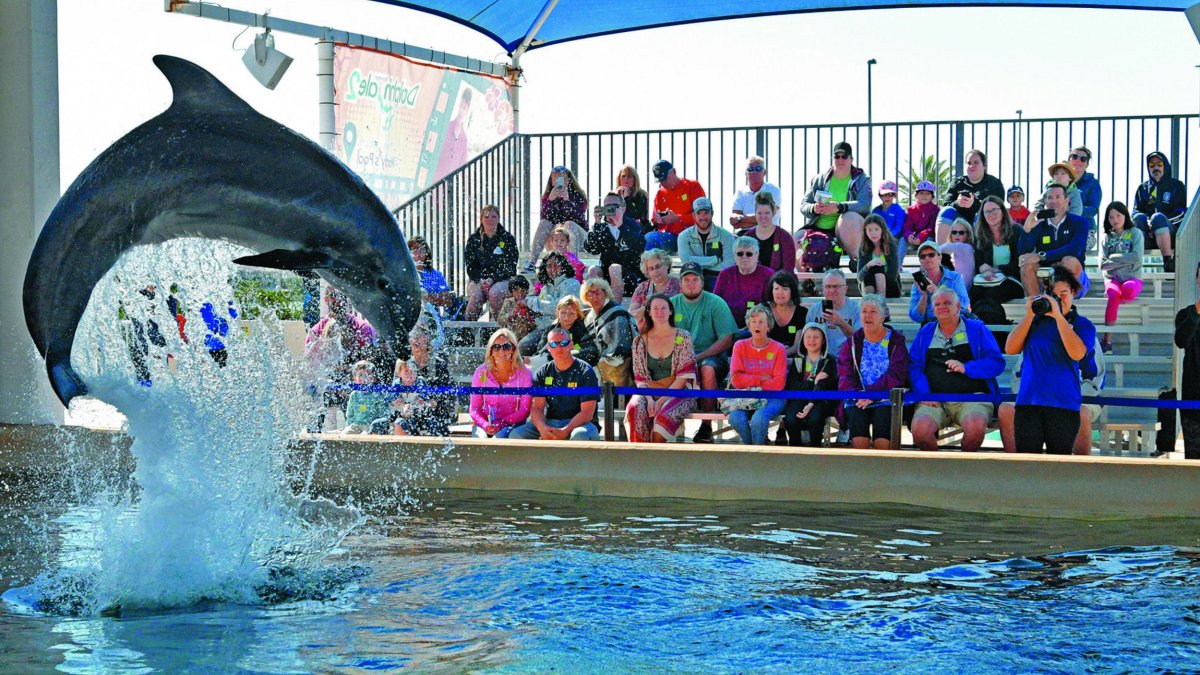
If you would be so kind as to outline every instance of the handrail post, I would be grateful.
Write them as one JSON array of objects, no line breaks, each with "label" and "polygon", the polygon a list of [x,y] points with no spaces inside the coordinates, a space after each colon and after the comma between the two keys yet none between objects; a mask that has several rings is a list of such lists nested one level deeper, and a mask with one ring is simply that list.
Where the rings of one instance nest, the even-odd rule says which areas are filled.
[{"label": "handrail post", "polygon": [[615,399],[614,386],[612,382],[604,382],[602,386],[602,395],[604,407],[604,440],[610,442],[615,440]]},{"label": "handrail post", "polygon": [[904,397],[905,390],[901,388],[895,388],[890,391],[891,416],[890,437],[890,449],[897,450],[901,448],[901,440],[903,419]]},{"label": "handrail post", "polygon": [[954,174],[952,180],[958,176],[964,175],[963,164],[965,148],[965,123],[960,121],[954,123],[954,145],[955,149],[954,154]]}]

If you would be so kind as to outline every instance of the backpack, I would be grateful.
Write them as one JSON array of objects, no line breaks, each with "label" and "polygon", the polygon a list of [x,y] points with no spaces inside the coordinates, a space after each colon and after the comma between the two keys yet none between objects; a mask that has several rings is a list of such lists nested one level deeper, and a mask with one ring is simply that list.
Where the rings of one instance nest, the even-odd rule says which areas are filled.
[{"label": "backpack", "polygon": [[[988,325],[1007,325],[1011,324],[1007,317],[1006,311],[1003,304],[992,298],[980,298],[972,302],[971,311],[977,319]],[[994,330],[993,335],[1002,349],[1007,339],[1007,332]]]},{"label": "backpack", "polygon": [[835,249],[834,242],[828,234],[818,230],[808,229],[799,243],[802,252],[800,265],[808,272],[823,272],[840,266],[841,252]]}]

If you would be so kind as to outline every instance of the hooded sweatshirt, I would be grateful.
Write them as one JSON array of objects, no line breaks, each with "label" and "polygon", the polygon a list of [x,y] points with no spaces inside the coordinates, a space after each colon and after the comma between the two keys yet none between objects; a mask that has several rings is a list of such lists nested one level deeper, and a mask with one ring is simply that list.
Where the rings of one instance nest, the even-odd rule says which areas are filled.
[{"label": "hooded sweatshirt", "polygon": [[1147,163],[1154,157],[1160,158],[1164,165],[1163,178],[1157,182],[1151,177],[1139,186],[1135,194],[1133,212],[1144,214],[1148,217],[1160,212],[1176,225],[1180,223],[1187,207],[1187,199],[1186,188],[1183,183],[1173,177],[1171,163],[1163,153],[1156,151],[1147,155],[1146,159]]},{"label": "hooded sweatshirt", "polygon": [[[864,170],[856,166],[852,166],[850,171],[847,201],[837,203],[839,208],[838,213],[843,213],[850,211],[857,213],[865,218],[870,212],[872,199],[871,178]],[[805,228],[814,228],[820,217],[813,209],[817,203],[816,192],[827,190],[833,175],[833,168],[814,176],[810,184],[810,188],[801,205],[801,210],[806,220]]]},{"label": "hooded sweatshirt", "polygon": [[[807,358],[807,349],[801,347],[801,354],[791,360],[788,372],[787,389],[801,391],[832,391],[838,388],[838,369],[836,356],[829,354],[829,344],[827,339],[822,339],[822,351],[815,363],[810,363]],[[800,335],[811,329],[819,330],[824,336],[824,325],[814,322],[807,322],[803,328]],[[818,382],[814,380],[822,372],[826,374],[825,378]]]}]

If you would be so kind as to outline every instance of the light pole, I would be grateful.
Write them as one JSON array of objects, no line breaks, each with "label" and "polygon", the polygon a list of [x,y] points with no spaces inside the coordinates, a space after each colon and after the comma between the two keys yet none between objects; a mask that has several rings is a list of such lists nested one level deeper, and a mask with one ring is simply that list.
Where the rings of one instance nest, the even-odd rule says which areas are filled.
[{"label": "light pole", "polygon": [[873,130],[872,126],[873,121],[872,108],[872,66],[877,65],[877,60],[872,58],[867,61],[867,96],[868,148],[867,161],[868,173],[871,172],[873,153]]}]

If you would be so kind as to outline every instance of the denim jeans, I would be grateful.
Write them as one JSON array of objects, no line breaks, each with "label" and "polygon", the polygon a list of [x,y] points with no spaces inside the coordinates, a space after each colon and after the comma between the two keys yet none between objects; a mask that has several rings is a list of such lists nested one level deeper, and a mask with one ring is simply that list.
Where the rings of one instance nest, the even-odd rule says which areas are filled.
[{"label": "denim jeans", "polygon": [[[508,438],[515,427],[501,427],[492,438]],[[472,431],[472,437],[477,438],[488,438],[486,431],[482,428],[478,426],[473,426]]]},{"label": "denim jeans", "polygon": [[1148,217],[1143,213],[1139,212],[1133,214],[1133,224],[1149,236],[1146,243],[1147,247],[1151,247],[1151,241],[1158,232],[1164,230],[1173,234],[1175,229],[1170,220],[1163,213],[1154,213]]},{"label": "denim jeans", "polygon": [[[576,428],[570,434],[568,440],[575,441],[593,441],[600,440],[599,430],[593,423],[587,423]],[[532,440],[539,439],[541,435],[538,428],[531,421],[513,429],[508,437],[512,439],[523,439]],[[558,428],[565,428],[570,421],[569,419],[545,419],[546,426]]]},{"label": "denim jeans", "polygon": [[728,421],[738,433],[743,444],[765,445],[767,441],[768,429],[772,420],[783,412],[787,402],[785,399],[767,399],[763,406],[751,413],[747,411],[736,410],[728,414]]}]

